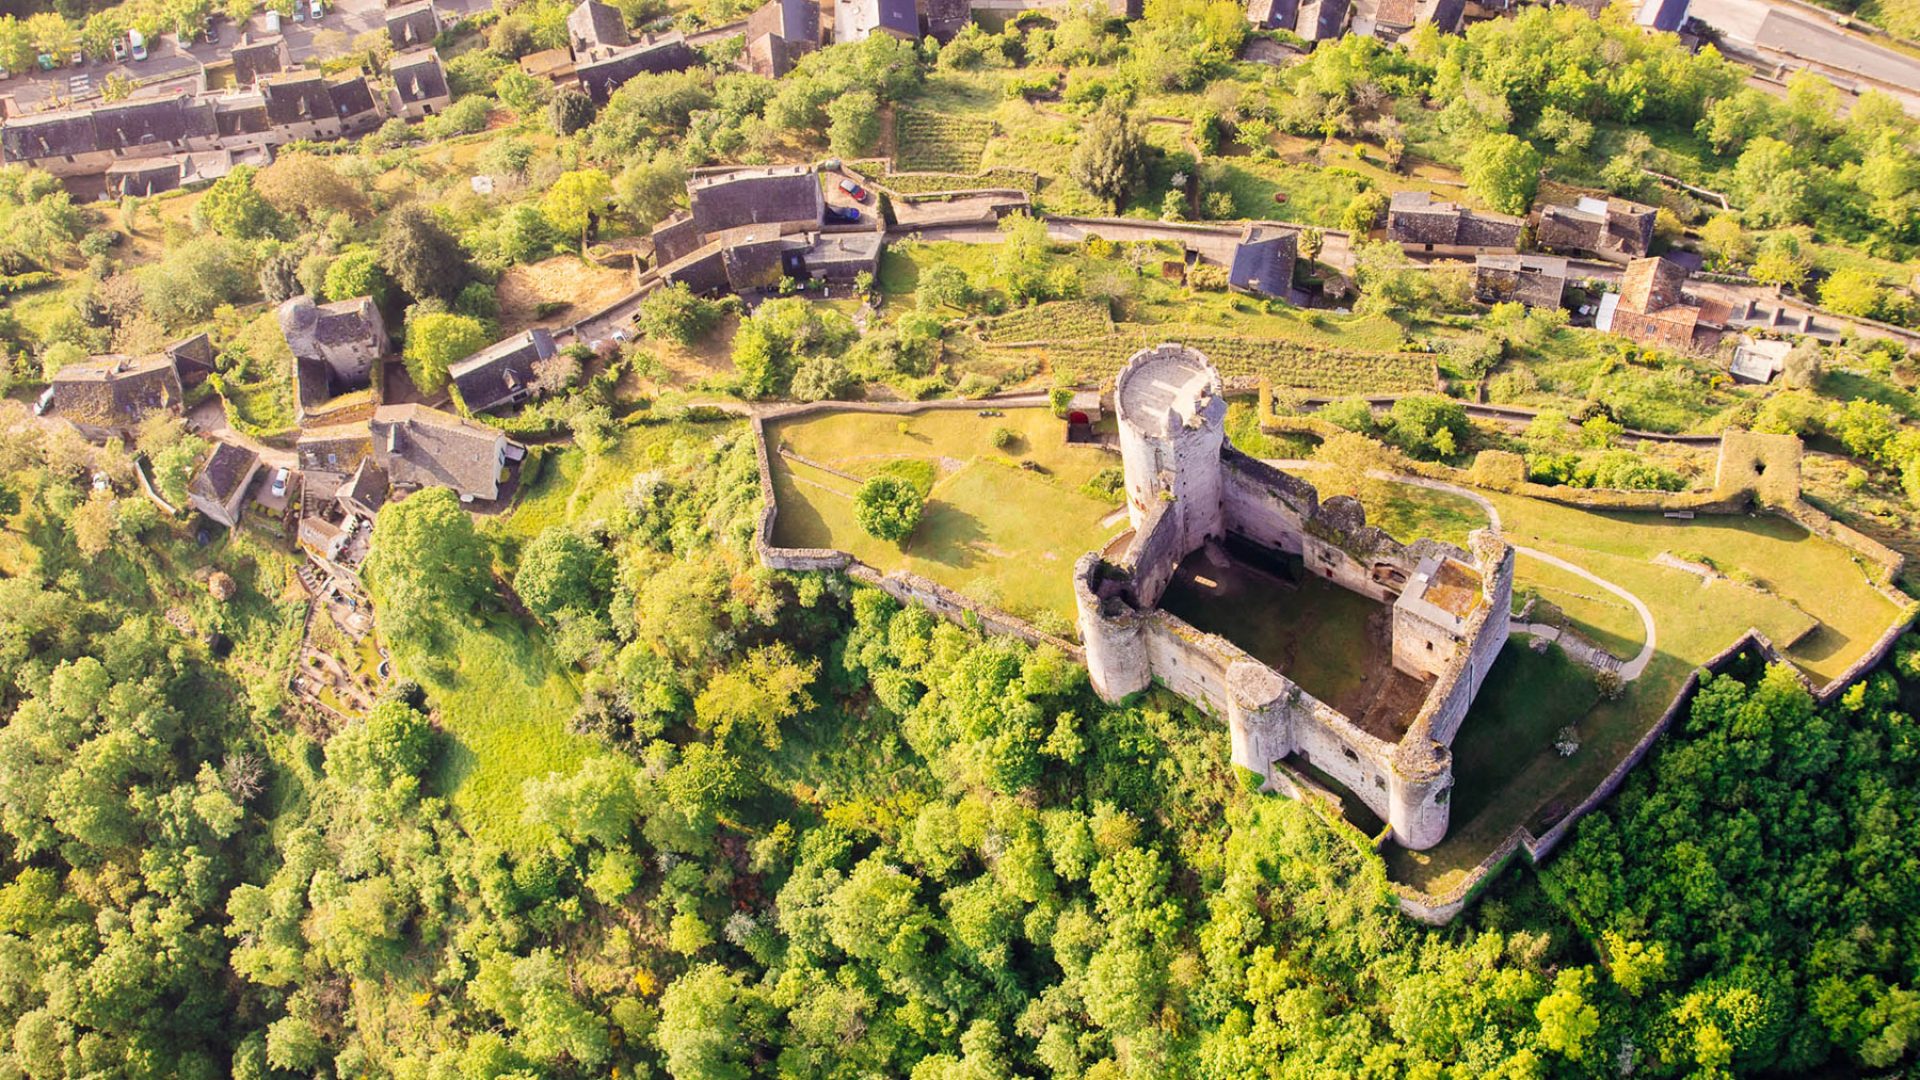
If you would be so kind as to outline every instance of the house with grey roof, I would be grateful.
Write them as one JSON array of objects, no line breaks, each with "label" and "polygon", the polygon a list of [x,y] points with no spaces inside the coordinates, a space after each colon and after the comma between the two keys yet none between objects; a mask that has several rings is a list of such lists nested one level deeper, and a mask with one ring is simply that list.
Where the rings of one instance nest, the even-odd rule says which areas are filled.
[{"label": "house with grey roof", "polygon": [[231,528],[237,526],[242,516],[247,493],[262,464],[258,454],[248,448],[228,442],[217,442],[198,472],[188,484],[188,505],[214,521]]},{"label": "house with grey roof", "polygon": [[1561,306],[1568,274],[1568,261],[1564,258],[1533,253],[1483,254],[1475,256],[1474,291],[1477,298],[1486,303],[1518,302],[1530,307],[1550,309]]},{"label": "house with grey roof", "polygon": [[[782,277],[827,276],[823,268],[860,260],[853,248],[818,242],[824,225],[825,202],[818,175],[808,164],[713,170],[693,177],[688,184],[690,210],[662,222],[653,232],[654,261],[663,280],[684,283],[697,292],[750,292],[776,287]],[[809,273],[804,253],[818,244],[820,273]]]},{"label": "house with grey roof", "polygon": [[365,422],[303,427],[295,443],[295,452],[298,468],[307,478],[310,487],[343,483],[372,452],[371,431]]},{"label": "house with grey roof", "polygon": [[388,8],[385,13],[385,24],[392,51],[399,52],[430,46],[435,42],[441,30],[440,20],[431,0],[415,0],[417,1]]},{"label": "house with grey roof", "polygon": [[168,345],[163,352],[172,360],[183,387],[190,388],[204,381],[215,369],[216,354],[208,334],[203,332]]},{"label": "house with grey roof", "polygon": [[369,296],[318,305],[309,295],[290,298],[276,312],[282,333],[295,359],[297,413],[303,420],[324,411],[328,402],[340,395],[370,386],[373,363],[392,349],[380,311]]},{"label": "house with grey roof", "polygon": [[463,502],[495,500],[498,496],[500,482],[509,462],[524,456],[524,449],[509,441],[501,430],[416,403],[376,408],[371,423],[374,463],[387,473],[393,493],[400,494],[440,485],[454,490]]},{"label": "house with grey roof", "polygon": [[244,31],[230,52],[235,86],[244,89],[252,89],[259,77],[291,70],[293,65],[287,43],[283,35],[275,34],[256,38]]},{"label": "house with grey roof", "polygon": [[568,47],[576,62],[600,59],[632,43],[624,18],[618,8],[595,0],[583,0],[569,14],[566,20]]},{"label": "house with grey roof", "polygon": [[1471,210],[1454,202],[1436,200],[1430,193],[1422,191],[1395,192],[1390,201],[1387,226],[1387,239],[1401,245],[1406,253],[1464,257],[1486,253],[1514,252],[1518,250],[1526,224],[1522,218]]},{"label": "house with grey roof", "polygon": [[385,471],[370,454],[360,460],[353,472],[335,491],[335,498],[349,511],[371,520],[386,503],[391,480]]},{"label": "house with grey roof", "polygon": [[[1420,25],[1434,25],[1441,33],[1458,33],[1461,29],[1466,7],[1466,0],[1379,0],[1372,21],[1372,35],[1383,42],[1396,42]],[[1354,25],[1360,25],[1357,16]]]},{"label": "house with grey roof", "polygon": [[443,111],[451,102],[450,88],[437,49],[427,48],[393,56],[389,62],[389,72],[394,85],[391,112],[410,120],[422,118]]},{"label": "house with grey roof", "polygon": [[1350,12],[1350,0],[1249,0],[1246,17],[1256,29],[1288,31],[1309,42],[1336,39],[1345,33]]},{"label": "house with grey roof", "polygon": [[1296,230],[1249,223],[1235,247],[1229,269],[1229,287],[1264,297],[1290,299],[1297,255],[1298,235]]},{"label": "house with grey roof", "polygon": [[51,379],[52,400],[47,413],[73,425],[85,438],[97,442],[130,435],[143,420],[154,413],[181,414],[185,394],[173,360],[162,354],[135,358],[122,355],[102,356],[60,368]]},{"label": "house with grey roof", "polygon": [[971,21],[972,0],[916,0],[921,33],[944,44],[950,41]]},{"label": "house with grey roof", "polygon": [[810,165],[785,165],[732,169],[695,176],[687,184],[693,229],[705,237],[745,225],[799,223],[818,231],[824,218],[825,200],[818,175]]},{"label": "house with grey roof", "polygon": [[885,33],[909,41],[916,41],[921,35],[920,11],[916,0],[836,0],[834,12],[834,34],[836,43],[857,42],[875,33]]},{"label": "house with grey roof", "polygon": [[821,37],[819,0],[768,0],[749,17],[742,63],[749,70],[775,79],[787,73],[802,56],[819,48]]},{"label": "house with grey roof", "polygon": [[795,246],[797,261],[789,271],[791,276],[803,276],[830,282],[852,282],[862,273],[877,275],[880,258],[884,244],[884,234],[877,231],[811,234]]},{"label": "house with grey roof", "polygon": [[449,366],[451,382],[459,402],[471,413],[489,412],[523,402],[533,395],[537,364],[555,355],[557,349],[549,330],[537,327],[503,340]]},{"label": "house with grey roof", "polygon": [[680,33],[670,33],[656,39],[640,42],[576,64],[575,72],[580,86],[596,104],[604,104],[618,88],[639,75],[689,70],[698,64],[699,58]]},{"label": "house with grey roof", "polygon": [[269,124],[276,140],[333,139],[370,130],[384,120],[385,114],[363,76],[355,74],[331,81],[320,72],[302,71],[261,78],[258,84]]},{"label": "house with grey roof", "polygon": [[1542,250],[1584,255],[1623,264],[1646,255],[1652,242],[1656,220],[1655,208],[1622,199],[1609,197],[1580,197],[1574,206],[1548,204],[1541,207],[1535,229],[1534,244]]},{"label": "house with grey roof", "polygon": [[106,191],[110,197],[137,196],[144,197],[216,181],[231,171],[235,164],[245,163],[253,155],[250,151],[238,157],[231,151],[222,149],[179,153],[156,158],[142,158],[118,162],[105,172]]},{"label": "house with grey roof", "polygon": [[31,165],[57,176],[102,175],[119,161],[221,148],[212,103],[183,93],[153,98],[135,99],[83,109],[58,110],[0,120],[0,156],[5,162]]}]

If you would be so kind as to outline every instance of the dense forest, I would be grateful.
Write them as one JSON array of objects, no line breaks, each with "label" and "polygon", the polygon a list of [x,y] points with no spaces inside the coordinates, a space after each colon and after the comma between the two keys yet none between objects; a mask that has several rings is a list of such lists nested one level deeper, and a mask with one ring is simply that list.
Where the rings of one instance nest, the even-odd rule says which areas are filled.
[{"label": "dense forest", "polygon": [[605,522],[552,526],[522,546],[476,531],[451,499],[425,492],[381,515],[372,577],[389,633],[428,642],[462,619],[528,618],[583,671],[578,729],[601,746],[574,770],[528,782],[520,801],[539,844],[503,847],[457,815],[432,779],[450,744],[434,717],[445,674],[396,685],[368,715],[332,730],[295,717],[259,669],[297,611],[270,592],[264,554],[239,541],[213,557],[236,590],[211,599],[194,541],[132,511],[110,520],[111,547],[82,555],[91,473],[114,455],[11,420],[5,442],[9,551],[0,625],[0,822],[5,884],[0,886],[0,1076],[811,1077],[1682,1076],[1899,1065],[1916,1030],[1915,911],[1916,651],[1824,710],[1785,672],[1750,664],[1707,683],[1689,719],[1541,874],[1515,868],[1454,927],[1422,929],[1392,909],[1379,859],[1355,849],[1300,804],[1245,790],[1227,764],[1224,727],[1157,693],[1109,708],[1067,657],[972,633],[836,577],[759,570],[746,547],[757,503],[752,442],[739,424],[683,424],[649,432],[657,453]]}]

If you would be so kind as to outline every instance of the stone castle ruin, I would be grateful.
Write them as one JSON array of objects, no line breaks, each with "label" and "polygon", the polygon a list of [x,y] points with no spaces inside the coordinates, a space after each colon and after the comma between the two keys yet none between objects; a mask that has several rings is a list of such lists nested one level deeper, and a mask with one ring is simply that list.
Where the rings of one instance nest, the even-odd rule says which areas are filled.
[{"label": "stone castle ruin", "polygon": [[[1514,563],[1512,550],[1490,530],[1472,533],[1468,551],[1429,539],[1404,546],[1368,523],[1358,501],[1341,495],[1322,502],[1312,485],[1234,450],[1224,433],[1227,405],[1219,375],[1204,355],[1183,345],[1163,344],[1134,354],[1117,378],[1114,393],[1131,531],[1078,561],[1074,569],[1078,625],[1093,686],[1109,702],[1159,683],[1229,722],[1233,761],[1280,790],[1294,790],[1296,777],[1335,782],[1380,818],[1400,845],[1430,849],[1447,833],[1452,776],[1450,745],[1508,635]],[[1195,622],[1216,626],[1244,645],[1196,627]]]}]

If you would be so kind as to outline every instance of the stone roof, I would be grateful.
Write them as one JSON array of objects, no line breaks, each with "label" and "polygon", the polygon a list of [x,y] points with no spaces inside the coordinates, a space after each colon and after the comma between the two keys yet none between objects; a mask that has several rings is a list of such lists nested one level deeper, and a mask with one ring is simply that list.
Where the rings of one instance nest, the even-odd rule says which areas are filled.
[{"label": "stone roof", "polygon": [[326,361],[317,357],[296,355],[294,359],[297,403],[303,415],[309,411],[318,409],[334,396],[333,369]]},{"label": "stone roof", "polygon": [[167,346],[163,352],[172,359],[183,381],[193,381],[189,376],[201,376],[214,370],[215,352],[208,334],[203,332],[181,340]]},{"label": "stone roof", "polygon": [[569,40],[577,53],[586,53],[599,48],[616,48],[628,45],[631,40],[621,12],[613,6],[593,0],[584,0],[567,15],[566,23]]},{"label": "stone roof", "polygon": [[917,0],[918,13],[928,35],[944,43],[951,40],[971,19],[972,5],[971,0]]},{"label": "stone roof", "polygon": [[385,14],[385,24],[393,50],[402,51],[432,44],[439,34],[439,20],[431,0],[418,0],[414,2],[388,8]]},{"label": "stone roof", "polygon": [[790,42],[802,42],[817,46],[820,34],[820,10],[817,0],[768,0],[749,17],[746,35],[749,45],[757,38],[773,34]]},{"label": "stone roof", "polygon": [[1478,247],[1517,248],[1525,223],[1523,218],[1473,211],[1453,202],[1435,200],[1430,193],[1422,191],[1405,191],[1394,193],[1390,202],[1387,227],[1387,239],[1403,244]]},{"label": "stone roof", "polygon": [[599,59],[578,64],[576,71],[582,87],[597,104],[604,104],[619,87],[640,74],[672,72],[686,70],[696,65],[698,56],[679,33],[673,33],[651,42],[632,45]]},{"label": "stone roof", "polygon": [[360,75],[352,75],[329,84],[328,90],[336,115],[342,118],[349,118],[376,110],[376,103],[372,90],[365,77]]},{"label": "stone roof", "polygon": [[169,155],[161,158],[147,158],[118,161],[108,168],[105,175],[109,193],[144,197],[176,189],[181,185],[186,162],[183,155]]},{"label": "stone roof", "polygon": [[370,455],[361,459],[350,478],[342,484],[334,495],[338,501],[376,512],[385,504],[390,480],[387,473]]},{"label": "stone roof", "polygon": [[285,301],[276,313],[283,333],[298,356],[299,350],[295,343],[310,334],[312,340],[322,345],[336,345],[371,341],[384,331],[384,324],[371,297],[362,297],[316,305],[310,296],[301,295]]},{"label": "stone roof", "polygon": [[1350,0],[1304,0],[1299,9],[1295,32],[1306,40],[1315,41],[1336,39],[1344,33],[1350,7]]},{"label": "stone roof", "polygon": [[1537,307],[1558,307],[1563,297],[1567,274],[1567,259],[1530,253],[1526,254],[1482,254],[1475,257],[1475,290],[1477,298],[1490,303],[1514,301]]},{"label": "stone roof", "polygon": [[63,367],[55,373],[51,381],[54,392],[53,413],[76,424],[108,428],[131,427],[153,411],[178,411],[185,396],[173,361],[163,354],[134,358],[113,354]]},{"label": "stone roof", "polygon": [[1621,277],[1620,290],[1620,306],[1626,310],[1644,314],[1652,313],[1684,302],[1684,286],[1687,279],[1686,271],[1676,263],[1663,258],[1655,257],[1635,260],[1628,265]]},{"label": "stone roof", "polygon": [[1415,25],[1420,0],[1380,0],[1375,15],[1376,25],[1398,28],[1409,28]]},{"label": "stone roof", "polygon": [[535,362],[552,357],[557,350],[551,335],[546,329],[537,327],[501,341],[451,365],[449,370],[452,381],[468,409],[475,412],[485,411],[527,389],[535,378]]},{"label": "stone roof", "polygon": [[225,506],[252,474],[260,459],[253,450],[231,443],[219,442],[189,485],[189,494]]},{"label": "stone roof", "polygon": [[1619,199],[1582,199],[1578,206],[1548,205],[1542,208],[1535,238],[1540,247],[1636,258],[1645,255],[1652,242],[1656,213],[1653,208]]},{"label": "stone roof", "polygon": [[818,178],[809,165],[785,165],[734,170],[692,178],[688,184],[692,216],[698,233],[707,236],[749,224],[807,222],[818,228],[822,218],[824,199]]},{"label": "stone roof", "polygon": [[270,122],[276,126],[319,121],[335,117],[334,104],[324,76],[318,72],[294,72],[261,79],[258,84]]},{"label": "stone roof", "polygon": [[1264,296],[1285,298],[1290,291],[1297,254],[1297,235],[1294,231],[1250,224],[1235,247],[1229,272],[1229,284]]},{"label": "stone roof", "polygon": [[244,32],[230,53],[236,85],[244,88],[252,86],[258,77],[283,71],[292,65],[284,36],[275,34],[256,39]]},{"label": "stone roof", "polygon": [[1202,354],[1180,345],[1163,345],[1136,353],[1115,380],[1115,407],[1120,419],[1150,436],[1164,437],[1214,411],[1224,412],[1223,386],[1218,372]]},{"label": "stone roof", "polygon": [[164,98],[131,100],[97,108],[93,114],[98,144],[101,149],[129,148],[212,136],[215,130],[211,105],[184,94]]},{"label": "stone roof", "polygon": [[371,423],[374,461],[386,471],[394,485],[405,487],[446,486],[465,496],[492,499],[498,492],[498,445],[503,436],[497,429],[418,404],[383,406],[375,410]]},{"label": "stone roof", "polygon": [[303,430],[295,445],[298,464],[303,471],[323,471],[343,473],[355,466],[372,451],[372,437],[369,427],[364,423],[307,428]]},{"label": "stone roof", "polygon": [[813,236],[805,251],[803,259],[810,272],[819,273],[827,269],[851,265],[871,271],[876,270],[883,245],[883,235],[876,232],[859,232],[855,233],[821,233]]},{"label": "stone roof", "polygon": [[224,138],[263,133],[271,128],[272,122],[268,114],[264,92],[255,91],[224,96],[215,101],[215,121],[218,134]]},{"label": "stone roof", "polygon": [[449,96],[450,92],[442,64],[436,50],[429,48],[394,57],[390,62],[389,69],[402,101],[410,104]]}]

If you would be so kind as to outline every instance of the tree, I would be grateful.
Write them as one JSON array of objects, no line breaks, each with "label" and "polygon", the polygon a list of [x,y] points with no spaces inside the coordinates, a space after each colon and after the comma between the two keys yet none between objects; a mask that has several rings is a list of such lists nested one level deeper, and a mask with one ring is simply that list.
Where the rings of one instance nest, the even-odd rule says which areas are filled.
[{"label": "tree", "polygon": [[140,269],[139,278],[147,311],[168,329],[182,329],[210,318],[218,307],[243,300],[252,279],[246,268],[243,254],[233,243],[217,235],[201,235],[168,247],[159,262]]},{"label": "tree", "polygon": [[1068,174],[1076,182],[1117,210],[1141,182],[1145,169],[1145,141],[1138,127],[1127,113],[1115,104],[1101,107],[1086,123],[1069,162]]},{"label": "tree", "polygon": [[372,213],[364,188],[347,180],[324,158],[310,153],[285,153],[256,175],[253,186],[260,196],[282,214],[296,216],[312,224],[320,224],[329,214],[342,213],[357,221],[364,220]]},{"label": "tree", "polygon": [[491,555],[456,493],[449,488],[433,487],[384,506],[376,519],[364,571],[379,608],[384,633],[400,638],[417,637],[424,641],[437,640],[442,613],[475,607],[492,595]]},{"label": "tree", "polygon": [[1376,474],[1388,468],[1386,455],[1380,445],[1364,435],[1347,432],[1340,432],[1326,438],[1315,452],[1314,460],[1327,466],[1314,474],[1313,481],[1324,498],[1340,495],[1351,496],[1370,506],[1380,506],[1385,494],[1387,482]]},{"label": "tree", "polygon": [[467,253],[429,210],[417,204],[408,204],[390,214],[379,244],[380,263],[392,280],[409,296],[417,300],[432,298],[451,301],[472,277]]},{"label": "tree", "polygon": [[0,15],[0,66],[11,72],[24,72],[35,64],[37,50],[33,44],[31,32],[25,24],[12,14]]},{"label": "tree", "polygon": [[662,150],[649,158],[631,161],[613,181],[614,203],[643,228],[650,228],[671,213],[677,204],[686,194],[687,170],[681,159],[670,152]]},{"label": "tree", "polygon": [[1538,183],[1541,161],[1539,153],[1527,142],[1512,134],[1495,132],[1478,140],[1468,152],[1463,167],[1463,174],[1471,191],[1496,211],[1511,214],[1524,213],[1531,204]]},{"label": "tree", "polygon": [[1820,285],[1819,295],[1822,306],[1839,314],[1870,318],[1876,317],[1885,301],[1885,287],[1877,274],[1869,268],[1855,266],[1843,268],[1829,275]]},{"label": "tree", "polygon": [[424,393],[435,393],[447,385],[450,365],[484,348],[489,342],[485,327],[477,320],[466,316],[438,313],[421,314],[408,321],[403,356],[406,367],[416,386]]},{"label": "tree", "polygon": [[1758,282],[1797,290],[1804,283],[1811,269],[1811,260],[1803,254],[1799,239],[1791,233],[1779,233],[1768,237],[1760,246],[1759,254],[1753,263],[1749,274]]},{"label": "tree", "polygon": [[1711,264],[1716,268],[1726,270],[1736,269],[1746,264],[1753,256],[1753,244],[1736,216],[1730,213],[1714,215],[1700,230],[1701,239]]},{"label": "tree", "polygon": [[783,298],[762,304],[749,319],[743,321],[735,335],[732,355],[740,392],[753,397],[777,396],[788,392],[798,363],[808,357],[841,353],[859,334],[847,316],[836,310],[818,307],[796,298]]},{"label": "tree", "polygon": [[556,131],[562,136],[569,136],[585,128],[594,121],[596,108],[590,96],[576,87],[570,86],[561,89],[553,95],[550,104],[550,115]]},{"label": "tree", "polygon": [[1574,1061],[1582,1060],[1586,1055],[1590,1042],[1601,1026],[1598,1010],[1586,1001],[1586,995],[1594,983],[1592,973],[1586,968],[1574,968],[1561,971],[1556,978],[1553,992],[1541,999],[1534,1010],[1540,1025],[1541,1042],[1546,1048]]},{"label": "tree", "polygon": [[612,568],[603,549],[565,526],[555,525],[544,530],[524,549],[513,582],[514,590],[535,614],[548,619],[566,609],[589,609],[610,591],[612,586]]},{"label": "tree", "polygon": [[944,306],[964,309],[972,300],[972,286],[964,270],[949,263],[941,263],[927,269],[920,274],[916,286],[915,304],[923,311],[935,310]]},{"label": "tree", "polygon": [[878,140],[880,133],[880,101],[871,91],[858,90],[837,97],[827,105],[829,146],[835,154],[845,157],[854,157],[868,153]]},{"label": "tree", "polygon": [[737,730],[750,732],[765,749],[776,750],[782,743],[780,724],[815,705],[807,690],[820,669],[818,659],[800,660],[786,643],[780,642],[751,651],[744,660],[714,676],[695,700],[695,725],[712,733],[716,739],[724,742]]},{"label": "tree", "polygon": [[1731,185],[1733,194],[1745,207],[1744,215],[1750,223],[1760,226],[1795,224],[1805,217],[1809,196],[1808,170],[1798,161],[1792,146],[1775,138],[1763,136],[1751,141],[1735,163]]},{"label": "tree", "polygon": [[241,165],[235,167],[212,185],[195,208],[195,212],[208,228],[221,235],[242,240],[250,240],[279,234],[286,224],[280,214],[254,187],[254,177],[258,171],[254,166]]},{"label": "tree", "polygon": [[605,173],[597,169],[583,169],[562,174],[541,200],[541,211],[558,232],[578,237],[583,249],[595,224],[606,211],[612,196],[612,184]]},{"label": "tree", "polygon": [[1342,214],[1341,227],[1354,236],[1359,237],[1371,232],[1384,218],[1391,200],[1385,192],[1370,189],[1357,194],[1350,200]]},{"label": "tree", "polygon": [[674,981],[661,996],[661,1021],[653,1038],[664,1056],[669,1073],[678,1080],[745,1080],[753,1074],[748,1059],[749,1046],[744,1028],[743,1005],[749,993],[737,977],[718,964],[708,963],[691,969]]},{"label": "tree", "polygon": [[634,322],[650,338],[684,346],[689,345],[707,333],[720,318],[720,305],[694,294],[685,282],[676,282],[651,291],[642,301]]},{"label": "tree", "polygon": [[898,542],[908,537],[918,524],[924,508],[924,498],[908,480],[890,476],[879,476],[866,481],[858,491],[855,501],[855,517],[861,528],[870,535],[883,540]]},{"label": "tree", "polygon": [[993,256],[993,281],[1013,299],[1022,302],[1044,298],[1047,291],[1047,276],[1050,253],[1050,244],[1045,221],[1018,212],[1001,219],[997,227],[1003,239],[996,247]]},{"label": "tree", "polygon": [[344,252],[329,265],[324,279],[324,296],[327,301],[340,301],[365,296],[371,296],[377,304],[385,299],[388,283],[375,251],[364,247],[357,247]]},{"label": "tree", "polygon": [[534,78],[515,66],[504,71],[495,79],[494,90],[499,99],[523,119],[531,117],[545,104],[551,84]]}]

